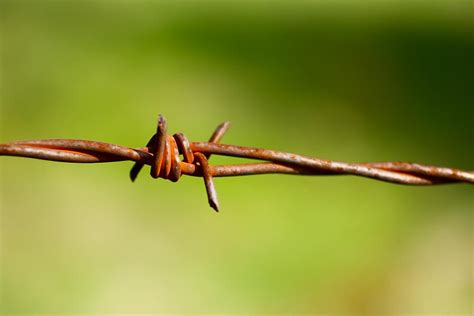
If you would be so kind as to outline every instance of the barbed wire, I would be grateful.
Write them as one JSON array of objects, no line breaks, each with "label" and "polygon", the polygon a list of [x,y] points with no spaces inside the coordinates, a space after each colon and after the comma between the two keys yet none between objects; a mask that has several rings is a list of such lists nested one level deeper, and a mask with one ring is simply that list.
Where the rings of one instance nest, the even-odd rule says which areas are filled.
[{"label": "barbed wire", "polygon": [[[405,162],[350,163],[319,159],[296,154],[266,149],[220,144],[220,141],[230,126],[229,122],[225,122],[217,127],[208,142],[189,142],[185,135],[179,132],[171,136],[167,134],[167,124],[165,118],[160,114],[156,132],[143,148],[131,148],[103,142],[73,139],[53,139],[22,141],[0,144],[0,155],[32,158],[55,161],[78,163],[93,163],[123,161],[128,160],[136,162],[130,172],[130,178],[134,182],[144,165],[151,165],[150,175],[154,178],[163,178],[175,182],[183,175],[203,177],[210,206],[215,210],[220,210],[214,183],[212,177],[221,177],[277,173],[282,174],[311,175],[355,175],[392,183],[410,185],[431,185],[460,182],[474,184],[474,171],[467,171],[451,168],[431,166]],[[209,165],[208,161],[212,154],[261,160],[266,162],[228,165]]]}]

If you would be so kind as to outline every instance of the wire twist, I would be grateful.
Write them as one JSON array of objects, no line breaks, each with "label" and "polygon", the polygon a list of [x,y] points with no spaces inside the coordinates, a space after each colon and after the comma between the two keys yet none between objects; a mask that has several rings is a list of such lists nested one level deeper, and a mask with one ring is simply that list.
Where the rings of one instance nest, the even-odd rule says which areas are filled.
[{"label": "wire twist", "polygon": [[[154,178],[162,178],[175,182],[184,174],[203,178],[210,206],[218,212],[219,208],[213,177],[276,173],[308,175],[355,175],[398,184],[419,185],[430,185],[459,182],[474,184],[474,172],[450,168],[423,165],[404,162],[348,163],[321,159],[266,149],[218,144],[230,126],[229,122],[225,122],[217,127],[208,142],[191,142],[181,133],[177,133],[172,136],[168,135],[166,120],[160,114],[156,132],[144,147],[135,149],[118,145],[100,142],[83,140],[58,139],[23,141],[0,144],[0,155],[25,157],[64,162],[87,163],[108,162],[129,160],[136,161],[130,172],[130,178],[134,182],[144,165],[151,165],[150,175]],[[252,163],[232,165],[209,165],[208,160],[212,154],[249,158],[268,161],[261,163]]]},{"label": "wire twist", "polygon": [[[182,163],[180,155],[182,155],[185,163],[192,164],[196,161],[199,167],[205,182],[209,202],[211,207],[217,211],[219,210],[219,205],[215,188],[212,179],[212,174],[207,161],[211,154],[204,155],[198,152],[192,152],[190,143],[185,135],[181,133],[177,133],[172,136],[167,134],[167,126],[166,121],[162,115],[159,116],[157,131],[150,139],[146,146],[148,152],[153,153],[150,174],[153,178],[163,178],[175,182],[179,180],[182,174]],[[218,127],[209,141],[211,143],[218,143],[221,138],[230,125],[227,121]],[[133,182],[145,164],[141,162],[136,162],[130,172],[130,177]]]}]

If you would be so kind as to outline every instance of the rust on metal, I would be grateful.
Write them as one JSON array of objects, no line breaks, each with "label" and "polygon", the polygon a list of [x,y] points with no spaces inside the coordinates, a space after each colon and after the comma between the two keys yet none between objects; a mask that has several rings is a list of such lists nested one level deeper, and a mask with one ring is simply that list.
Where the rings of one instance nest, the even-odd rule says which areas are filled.
[{"label": "rust on metal", "polygon": [[[352,163],[327,160],[267,149],[221,144],[219,143],[230,126],[230,122],[225,122],[217,127],[208,142],[191,142],[181,133],[177,133],[172,136],[168,135],[166,119],[160,115],[158,121],[157,131],[143,148],[131,148],[102,142],[71,139],[54,139],[23,141],[0,144],[0,155],[32,158],[55,161],[78,163],[91,163],[125,161],[134,161],[135,163],[130,172],[130,177],[133,182],[146,164],[151,166],[150,174],[154,178],[163,178],[175,182],[183,175],[203,177],[210,206],[218,212],[219,208],[213,177],[220,177],[265,174],[326,175],[352,175],[365,177],[392,183],[411,185],[431,185],[460,182],[474,184],[474,171],[466,171],[452,168],[429,166],[414,163],[400,162]],[[209,165],[208,161],[212,154],[261,160],[263,162],[229,165]]]}]

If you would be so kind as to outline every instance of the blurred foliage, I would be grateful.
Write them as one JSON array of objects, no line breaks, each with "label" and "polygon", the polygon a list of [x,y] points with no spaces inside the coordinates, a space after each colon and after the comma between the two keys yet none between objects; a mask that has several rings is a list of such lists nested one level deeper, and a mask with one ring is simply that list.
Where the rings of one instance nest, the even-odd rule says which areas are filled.
[{"label": "blurred foliage", "polygon": [[[472,1],[313,1],[152,2],[148,1],[0,1],[1,30],[1,142],[35,138],[81,138],[107,141],[130,146],[142,146],[154,131],[158,112],[166,116],[171,132],[182,131],[192,140],[206,140],[219,122],[230,119],[234,125],[223,142],[280,149],[334,160],[357,161],[403,160],[472,169],[474,108],[472,82],[474,67],[474,12]],[[177,184],[150,179],[145,172],[133,186],[126,177],[131,163],[80,165],[1,158],[1,229],[0,312],[49,312],[126,313],[141,312],[340,313],[469,313],[473,289],[472,266],[472,187],[465,185],[413,188],[348,177],[300,177],[276,175],[215,180],[223,212],[215,215],[207,205],[202,180],[184,178]],[[213,156],[211,163],[224,163],[230,160]]]}]

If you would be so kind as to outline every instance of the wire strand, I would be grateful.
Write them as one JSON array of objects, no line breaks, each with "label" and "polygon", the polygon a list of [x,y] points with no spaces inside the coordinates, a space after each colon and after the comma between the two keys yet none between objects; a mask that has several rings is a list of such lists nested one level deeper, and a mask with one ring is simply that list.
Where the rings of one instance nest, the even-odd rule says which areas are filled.
[{"label": "wire strand", "polygon": [[[354,175],[392,183],[410,185],[431,185],[460,182],[474,184],[474,171],[467,171],[451,168],[423,165],[415,163],[398,162],[349,163],[322,159],[267,149],[221,144],[219,143],[230,126],[230,122],[225,122],[217,127],[208,142],[191,142],[181,133],[168,136],[166,120],[160,115],[158,121],[157,131],[143,148],[133,148],[102,142],[74,139],[53,139],[22,141],[0,144],[0,155],[23,157],[54,161],[77,163],[100,163],[133,160],[135,163],[130,172],[130,178],[134,182],[144,165],[151,165],[150,175],[154,178],[163,178],[175,182],[183,175],[203,177],[210,206],[218,212],[219,205],[212,177],[220,177],[265,174],[326,175]],[[209,165],[208,161],[212,155],[219,155],[260,160],[265,162],[228,165]]]}]

